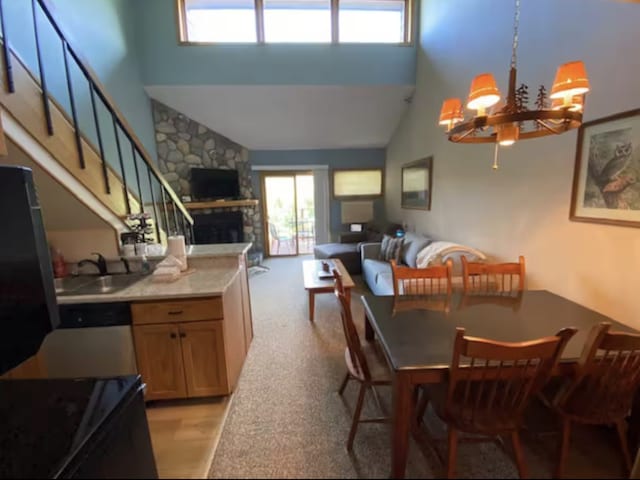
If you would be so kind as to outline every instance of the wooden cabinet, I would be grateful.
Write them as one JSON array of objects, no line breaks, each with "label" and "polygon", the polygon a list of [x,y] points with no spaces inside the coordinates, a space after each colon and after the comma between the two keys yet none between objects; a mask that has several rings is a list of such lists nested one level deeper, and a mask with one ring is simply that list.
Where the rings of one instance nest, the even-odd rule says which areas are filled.
[{"label": "wooden cabinet", "polygon": [[[236,275],[221,297],[133,303],[131,307],[134,339],[138,369],[147,387],[145,398],[149,400],[211,396],[230,394],[234,389],[241,371],[251,338],[247,336],[246,308],[243,302],[246,285],[246,270]],[[248,320],[251,329],[250,316]]]},{"label": "wooden cabinet", "polygon": [[210,321],[180,324],[179,329],[180,333],[187,391],[189,397],[220,395],[228,393],[224,353],[223,324],[219,321]]},{"label": "wooden cabinet", "polygon": [[174,324],[159,324],[155,325],[134,325],[133,330],[138,368],[147,386],[146,399],[159,399],[182,398],[187,396],[187,392],[180,336],[178,326]]}]

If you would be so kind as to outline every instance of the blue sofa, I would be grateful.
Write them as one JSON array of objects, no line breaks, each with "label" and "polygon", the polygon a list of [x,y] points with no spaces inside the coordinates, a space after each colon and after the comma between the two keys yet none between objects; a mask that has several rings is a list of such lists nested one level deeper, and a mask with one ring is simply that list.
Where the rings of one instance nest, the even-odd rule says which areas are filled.
[{"label": "blue sofa", "polygon": [[[416,269],[419,252],[433,243],[432,248],[437,251],[441,261],[445,261],[449,259],[453,260],[453,276],[460,275],[461,269],[460,257],[464,255],[471,261],[485,260],[486,256],[481,252],[471,247],[444,241],[436,241],[426,236],[412,232],[406,232],[400,256],[400,263]],[[360,249],[363,278],[372,292],[376,295],[393,295],[393,277],[390,263],[379,259],[381,243],[362,243]]]},{"label": "blue sofa", "polygon": [[[381,243],[362,243],[360,249],[362,270],[363,278],[372,292],[376,295],[393,295],[393,280],[390,262],[379,259]],[[415,268],[417,255],[423,248],[429,245],[433,240],[423,235],[411,232],[407,232],[405,235],[401,252],[400,259],[401,263]]]}]

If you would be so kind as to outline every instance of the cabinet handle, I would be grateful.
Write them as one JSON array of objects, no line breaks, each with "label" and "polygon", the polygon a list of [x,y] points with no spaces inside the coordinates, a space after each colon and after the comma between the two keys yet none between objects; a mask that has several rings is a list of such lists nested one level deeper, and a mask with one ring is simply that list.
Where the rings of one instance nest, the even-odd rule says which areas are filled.
[{"label": "cabinet handle", "polygon": [[175,333],[170,333],[170,338],[175,339],[177,337]]},{"label": "cabinet handle", "polygon": [[179,310],[177,311],[169,311],[168,314],[171,315],[179,315],[183,313],[183,310]]}]

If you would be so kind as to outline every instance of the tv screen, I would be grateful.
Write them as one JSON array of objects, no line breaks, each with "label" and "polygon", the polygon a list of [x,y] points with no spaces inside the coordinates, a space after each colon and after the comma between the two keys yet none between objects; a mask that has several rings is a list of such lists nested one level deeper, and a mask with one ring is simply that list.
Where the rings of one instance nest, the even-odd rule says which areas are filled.
[{"label": "tv screen", "polygon": [[192,168],[190,185],[191,187],[191,195],[194,200],[208,200],[231,199],[237,199],[240,195],[240,191],[237,170],[204,168]]}]

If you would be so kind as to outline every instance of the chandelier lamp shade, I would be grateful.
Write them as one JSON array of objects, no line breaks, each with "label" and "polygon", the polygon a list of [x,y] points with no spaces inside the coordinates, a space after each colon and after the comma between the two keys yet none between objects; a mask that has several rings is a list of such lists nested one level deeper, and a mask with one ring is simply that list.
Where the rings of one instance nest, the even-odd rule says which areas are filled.
[{"label": "chandelier lamp shade", "polygon": [[465,108],[476,112],[471,118],[465,118],[461,100],[455,97],[444,100],[438,124],[446,127],[449,141],[460,143],[494,143],[503,146],[510,146],[520,140],[564,133],[581,125],[586,93],[589,92],[590,86],[585,66],[582,61],[571,61],[558,67],[553,85],[549,94],[544,84],[538,88],[534,105],[529,105],[529,88],[525,83],[517,85],[517,60],[518,32],[520,12],[520,0],[515,0],[515,11],[513,45],[507,95],[503,102],[494,76],[490,73],[479,74],[472,80]]}]

